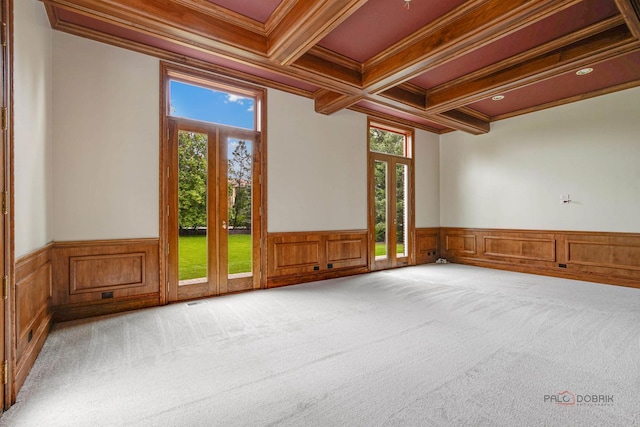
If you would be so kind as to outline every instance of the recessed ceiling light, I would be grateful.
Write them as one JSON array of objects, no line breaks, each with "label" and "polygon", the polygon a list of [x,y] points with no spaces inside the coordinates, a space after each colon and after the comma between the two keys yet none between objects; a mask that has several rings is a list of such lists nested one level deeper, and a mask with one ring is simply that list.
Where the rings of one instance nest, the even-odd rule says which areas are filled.
[{"label": "recessed ceiling light", "polygon": [[502,95],[497,95],[490,98],[494,101],[499,101],[504,99],[506,97]]},{"label": "recessed ceiling light", "polygon": [[576,74],[576,75],[581,76],[589,74],[592,72],[593,72],[593,68],[584,68],[582,69],[577,71]]}]

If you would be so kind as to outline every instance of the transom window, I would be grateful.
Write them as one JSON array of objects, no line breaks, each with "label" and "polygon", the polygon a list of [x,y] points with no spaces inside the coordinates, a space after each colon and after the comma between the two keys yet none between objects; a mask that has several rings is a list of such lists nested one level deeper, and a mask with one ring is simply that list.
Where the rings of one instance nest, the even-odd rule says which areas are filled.
[{"label": "transom window", "polygon": [[369,130],[369,151],[403,157],[411,157],[409,140],[409,135],[407,131],[392,129],[392,128],[374,123],[371,123]]},{"label": "transom window", "polygon": [[169,86],[170,96],[169,117],[181,118],[258,131],[257,120],[256,98],[249,94],[241,93],[225,87],[215,88],[188,83],[172,77]]}]

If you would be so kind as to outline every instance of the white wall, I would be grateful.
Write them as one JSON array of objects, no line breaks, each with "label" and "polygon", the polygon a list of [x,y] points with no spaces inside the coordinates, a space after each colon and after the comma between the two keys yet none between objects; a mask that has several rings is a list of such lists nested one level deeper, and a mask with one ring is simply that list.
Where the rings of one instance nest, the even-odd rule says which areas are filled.
[{"label": "white wall", "polygon": [[14,134],[15,236],[15,251],[18,258],[49,243],[53,239],[52,224],[52,78],[52,34],[44,7],[39,0],[22,0],[14,2]]},{"label": "white wall", "polygon": [[440,227],[440,206],[439,202],[440,198],[439,145],[439,135],[420,130],[416,130],[415,135],[415,220],[416,228]]},{"label": "white wall", "polygon": [[54,241],[156,237],[159,233],[159,63],[158,59],[55,31],[54,40],[54,232]]},{"label": "white wall", "polygon": [[[458,132],[442,135],[440,144],[441,198],[441,226],[625,232],[640,232],[640,87],[596,98],[494,123],[489,134],[477,137]],[[560,194],[570,194],[573,203],[561,204]]]},{"label": "white wall", "polygon": [[[57,241],[151,237],[158,237],[158,137],[159,67],[157,59],[55,31],[53,84],[54,90],[53,219],[53,239]],[[367,229],[366,115],[344,110],[329,117],[315,113],[312,100],[269,89],[268,96],[268,227],[269,232]],[[416,135],[416,224],[422,227],[437,226],[439,222],[438,193],[438,135],[418,131]]]},{"label": "white wall", "polygon": [[268,91],[268,232],[365,229],[367,229],[367,121],[364,115],[346,110],[327,116],[315,113],[312,100],[288,94],[275,90]]}]

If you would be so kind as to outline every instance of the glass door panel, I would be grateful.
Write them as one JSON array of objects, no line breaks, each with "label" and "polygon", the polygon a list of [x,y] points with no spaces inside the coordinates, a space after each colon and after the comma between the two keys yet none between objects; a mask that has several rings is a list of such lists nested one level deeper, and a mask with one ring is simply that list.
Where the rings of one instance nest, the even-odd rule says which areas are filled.
[{"label": "glass door panel", "polygon": [[374,160],[374,229],[375,237],[374,241],[375,247],[375,260],[378,261],[386,260],[388,257],[387,239],[388,232],[387,220],[388,206],[387,188],[388,176],[388,164],[386,161]]},{"label": "glass door panel", "polygon": [[256,132],[248,132],[238,129],[224,128],[220,133],[221,148],[220,177],[220,210],[219,214],[222,219],[220,253],[220,292],[231,292],[252,289],[256,283],[253,272],[255,245],[259,243],[259,237],[254,234],[254,216],[255,196],[254,192],[255,160],[255,151],[257,136]]},{"label": "glass door panel", "polygon": [[404,258],[408,256],[408,241],[407,237],[408,211],[407,207],[408,181],[408,165],[402,164],[396,164],[395,183],[395,214],[394,218],[395,230],[395,246],[396,258]]},{"label": "glass door panel", "polygon": [[207,201],[208,191],[207,187],[208,179],[208,134],[181,130],[178,133],[178,272],[179,286],[187,286],[207,282],[208,272],[208,209]]},{"label": "glass door panel", "polygon": [[237,275],[252,275],[252,200],[253,170],[252,141],[247,139],[227,138],[227,186],[228,236],[228,273],[230,277]]}]

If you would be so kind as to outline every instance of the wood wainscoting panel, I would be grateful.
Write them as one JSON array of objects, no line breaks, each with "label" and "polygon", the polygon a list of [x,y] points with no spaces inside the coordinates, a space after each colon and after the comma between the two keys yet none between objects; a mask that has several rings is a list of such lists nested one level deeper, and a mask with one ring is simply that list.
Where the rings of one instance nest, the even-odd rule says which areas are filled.
[{"label": "wood wainscoting panel", "polygon": [[[640,234],[622,233],[524,230],[442,228],[440,236],[443,245],[441,255],[452,262],[581,280],[640,288]],[[475,236],[481,244],[480,250],[475,253],[470,250],[471,240],[467,242],[462,241],[468,236]]]},{"label": "wood wainscoting panel", "polygon": [[367,240],[367,231],[295,232],[269,233],[267,253],[268,260],[267,279],[268,287],[273,287],[362,273],[368,271]]},{"label": "wood wainscoting panel", "polygon": [[454,230],[444,234],[444,250],[451,254],[460,255],[475,255],[477,252],[477,240],[475,234],[461,233]]},{"label": "wood wainscoting panel", "polygon": [[580,271],[592,275],[598,275],[627,280],[640,280],[640,235],[584,234],[567,234],[565,238],[565,251],[567,268],[571,271]]},{"label": "wood wainscoting panel", "polygon": [[432,263],[436,261],[439,256],[439,228],[418,228],[416,231],[416,263],[421,264]]},{"label": "wood wainscoting panel", "polygon": [[53,294],[54,320],[59,321],[111,313],[156,305],[160,304],[159,261],[159,239],[128,239],[121,240],[66,242],[55,242],[53,249]]},{"label": "wood wainscoting panel", "polygon": [[554,236],[550,235],[546,238],[523,237],[520,232],[516,235],[491,236],[483,235],[483,254],[487,256],[503,258],[514,258],[528,260],[547,261],[556,262],[556,244]]},{"label": "wood wainscoting panel", "polygon": [[52,245],[47,246],[16,260],[15,278],[16,282],[14,295],[15,299],[15,313],[12,330],[16,343],[14,378],[12,389],[13,397],[17,394],[42,347],[48,334],[52,321],[51,301],[52,297]]},{"label": "wood wainscoting panel", "polygon": [[331,234],[326,236],[325,243],[325,249],[327,266],[331,264],[333,269],[357,267],[366,266],[368,257],[367,254],[367,244],[366,235],[345,236],[344,234]]},{"label": "wood wainscoting panel", "polygon": [[304,235],[299,233],[286,236],[281,235],[275,236],[269,236],[269,254],[273,255],[269,258],[273,261],[269,264],[269,276],[278,276],[309,273],[314,271],[314,268],[320,268],[321,258],[321,241],[320,236],[312,235]]},{"label": "wood wainscoting panel", "polygon": [[[144,252],[124,254],[70,257],[70,294],[87,292],[110,291],[108,290],[145,286],[145,275],[146,259]],[[100,272],[99,276],[95,272]]]}]

